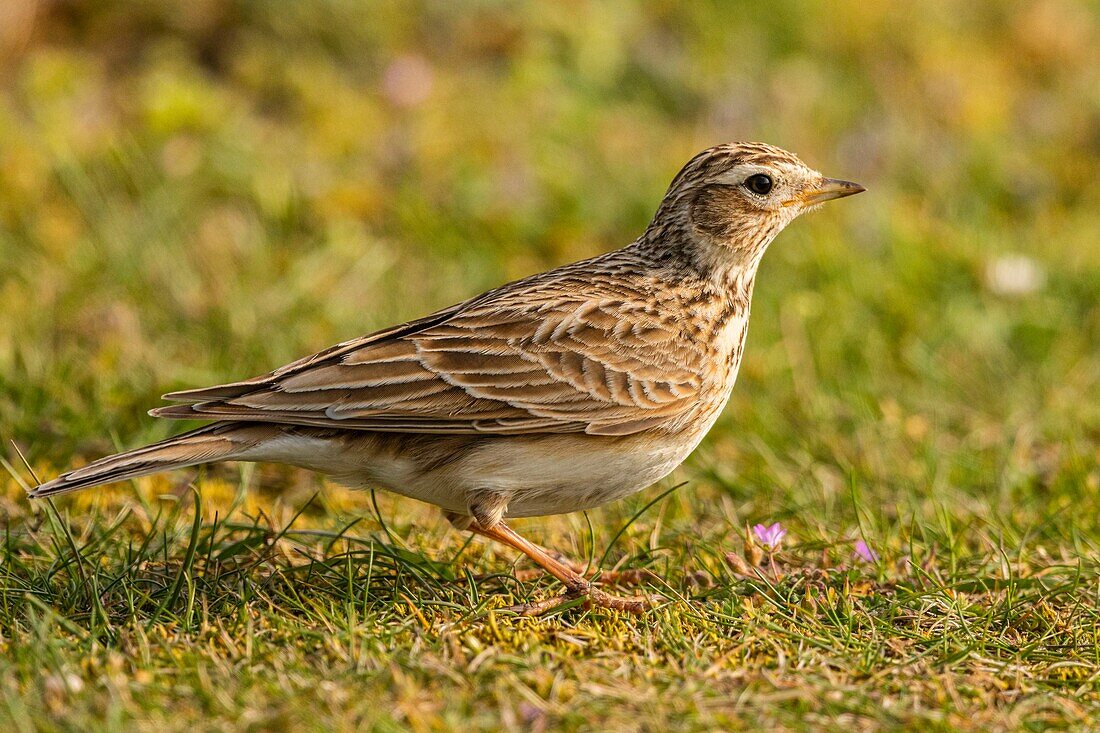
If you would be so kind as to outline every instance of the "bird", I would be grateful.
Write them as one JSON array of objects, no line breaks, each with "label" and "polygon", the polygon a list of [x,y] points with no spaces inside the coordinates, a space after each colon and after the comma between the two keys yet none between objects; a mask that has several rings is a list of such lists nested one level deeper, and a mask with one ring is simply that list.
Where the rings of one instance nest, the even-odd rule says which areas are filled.
[{"label": "bird", "polygon": [[380,488],[439,506],[452,524],[523,553],[565,586],[561,596],[516,607],[517,612],[535,614],[566,600],[637,614],[653,606],[651,598],[611,595],[586,577],[577,563],[518,534],[509,523],[514,518],[560,514],[593,508],[637,493],[670,474],[701,442],[729,399],[742,359],[756,274],[768,245],[793,219],[825,202],[865,191],[858,183],[825,177],[788,151],[762,142],[732,142],[709,148],[694,156],[674,177],[644,233],[623,248],[517,280],[424,317],[343,342],[251,379],[163,395],[172,404],[149,410],[153,417],[210,421],[207,425],[156,443],[100,459],[64,473],[30,491],[30,497],[41,498],[179,468],[224,461],[276,462],[310,469],[352,488]]}]

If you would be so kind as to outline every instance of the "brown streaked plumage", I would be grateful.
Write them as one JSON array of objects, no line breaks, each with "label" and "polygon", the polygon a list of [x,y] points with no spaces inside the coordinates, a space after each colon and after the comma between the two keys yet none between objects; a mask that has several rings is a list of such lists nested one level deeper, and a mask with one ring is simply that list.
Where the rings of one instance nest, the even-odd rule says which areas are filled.
[{"label": "brown streaked plumage", "polygon": [[37,487],[30,496],[42,497],[185,466],[228,460],[277,461],[317,470],[351,486],[379,486],[438,505],[456,525],[505,543],[527,554],[566,585],[568,594],[608,607],[640,612],[646,600],[616,598],[594,588],[568,563],[512,532],[503,518],[579,511],[631,494],[666,476],[690,453],[710,428],[729,396],[741,360],[756,268],[771,239],[799,214],[821,202],[863,191],[857,184],[825,178],[785,151],[762,143],[730,143],[701,152],[676,175],[647,230],[634,243],[622,249],[516,281],[426,317],[335,346],[254,379],[165,395],[176,404],[151,410],[152,416],[215,421],[211,425],[144,448],[101,459]]}]

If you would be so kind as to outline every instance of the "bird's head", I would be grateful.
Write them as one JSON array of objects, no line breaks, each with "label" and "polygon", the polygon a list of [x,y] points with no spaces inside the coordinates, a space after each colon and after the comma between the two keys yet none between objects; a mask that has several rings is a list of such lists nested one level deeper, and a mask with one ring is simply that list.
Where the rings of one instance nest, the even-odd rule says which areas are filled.
[{"label": "bird's head", "polygon": [[826,201],[859,193],[866,189],[855,183],[826,177],[807,166],[795,155],[779,148],[761,143],[738,142],[716,146],[700,153],[687,163],[672,182],[646,235],[687,237],[702,258],[754,267],[768,244],[786,225],[800,214]]}]

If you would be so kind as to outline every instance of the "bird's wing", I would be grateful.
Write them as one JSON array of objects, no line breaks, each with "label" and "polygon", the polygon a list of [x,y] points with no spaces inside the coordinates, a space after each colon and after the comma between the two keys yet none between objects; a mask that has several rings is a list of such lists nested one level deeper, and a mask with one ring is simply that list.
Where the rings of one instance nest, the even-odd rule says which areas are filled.
[{"label": "bird's wing", "polygon": [[395,432],[508,434],[581,432],[617,436],[678,424],[697,406],[704,356],[696,341],[687,338],[675,319],[659,315],[648,300],[614,289],[602,295],[581,297],[565,288],[537,286],[516,291],[496,292],[422,319],[330,348],[258,378],[232,384],[169,394],[166,399],[189,403],[152,410],[155,416],[192,419],[249,420]]}]

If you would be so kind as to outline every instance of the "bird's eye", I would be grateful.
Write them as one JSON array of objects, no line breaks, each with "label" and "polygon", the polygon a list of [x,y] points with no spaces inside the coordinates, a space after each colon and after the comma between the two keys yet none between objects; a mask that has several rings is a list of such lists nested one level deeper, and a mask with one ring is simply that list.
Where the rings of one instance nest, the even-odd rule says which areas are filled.
[{"label": "bird's eye", "polygon": [[746,179],[744,185],[752,192],[759,195],[766,195],[773,189],[773,182],[771,177],[765,174],[755,174]]}]

